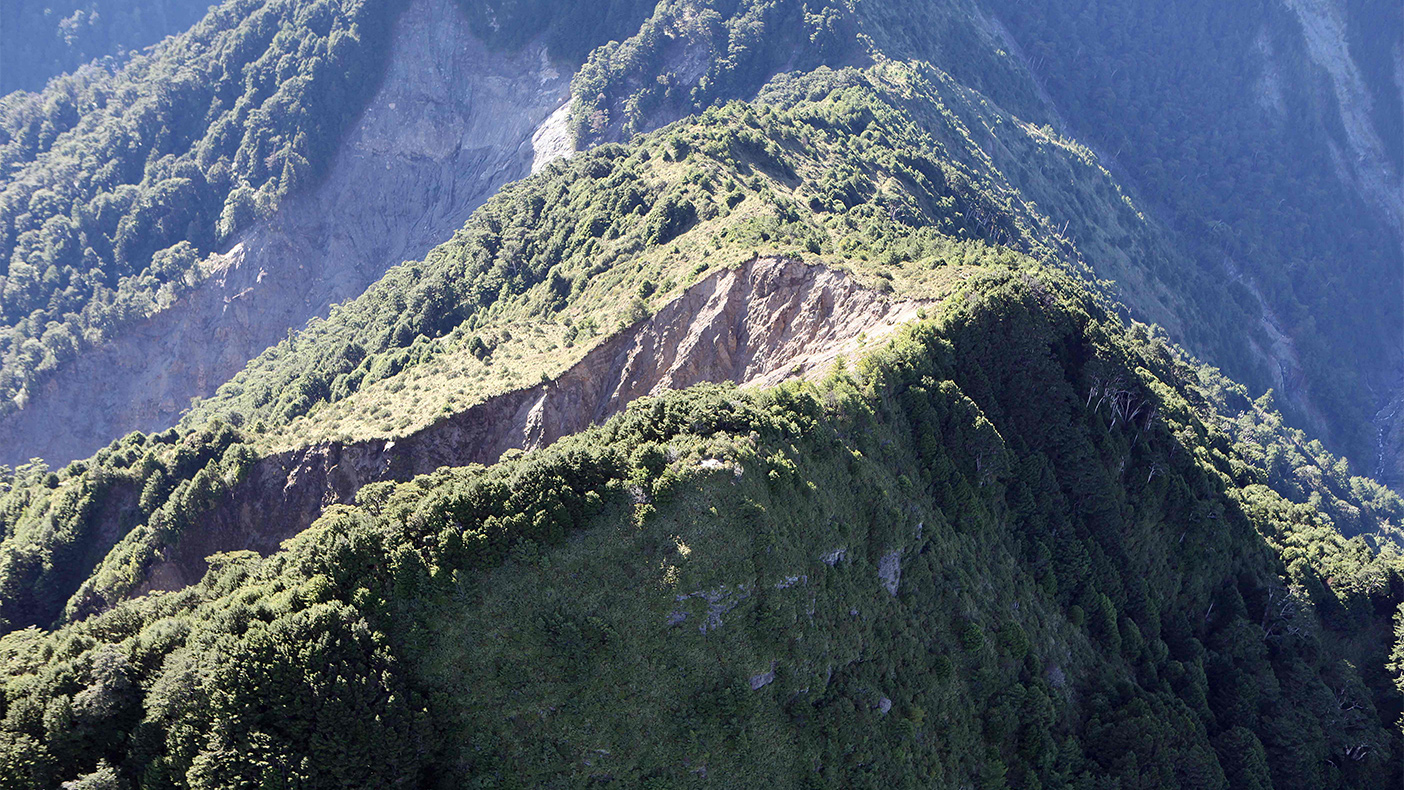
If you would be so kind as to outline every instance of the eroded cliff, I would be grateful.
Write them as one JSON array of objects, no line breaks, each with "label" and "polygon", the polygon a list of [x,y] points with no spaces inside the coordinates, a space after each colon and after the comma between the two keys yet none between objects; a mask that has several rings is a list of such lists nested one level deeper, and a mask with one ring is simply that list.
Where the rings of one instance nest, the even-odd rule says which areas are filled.
[{"label": "eroded cliff", "polygon": [[340,444],[326,443],[272,455],[259,460],[225,501],[205,516],[154,566],[140,592],[179,588],[198,580],[206,568],[205,558],[214,552],[247,549],[267,553],[311,524],[329,504],[352,501],[362,485],[383,480],[403,480],[447,466],[495,462],[506,450],[542,447],[612,416],[637,398],[704,382],[732,382],[745,386],[769,386],[787,379],[827,373],[840,358],[889,337],[899,326],[917,317],[924,302],[893,299],[863,287],[841,272],[788,259],[760,258],[703,280],[641,322],[605,341],[555,380],[497,396],[406,437]]},{"label": "eroded cliff", "polygon": [[[462,226],[471,212],[505,183],[529,175],[533,162],[568,152],[570,142],[534,133],[569,99],[569,70],[557,70],[545,48],[535,44],[510,55],[490,51],[471,34],[467,20],[454,0],[415,0],[397,22],[391,60],[380,89],[343,143],[325,179],[309,193],[287,200],[272,218],[243,233],[228,253],[215,259],[216,269],[195,291],[110,344],[90,352],[53,375],[26,408],[0,421],[0,464],[16,464],[37,456],[56,466],[89,454],[126,432],[160,430],[172,425],[193,397],[207,396],[260,352],[335,303],[358,295],[391,266],[422,255]],[[532,140],[550,147],[537,154]]]}]

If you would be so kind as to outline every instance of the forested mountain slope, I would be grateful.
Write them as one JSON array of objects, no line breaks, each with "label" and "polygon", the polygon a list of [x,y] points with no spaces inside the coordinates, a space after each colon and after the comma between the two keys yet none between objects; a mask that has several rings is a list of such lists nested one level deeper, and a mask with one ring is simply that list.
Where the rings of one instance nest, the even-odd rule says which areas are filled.
[{"label": "forested mountain slope", "polygon": [[[263,104],[254,127],[276,117],[283,126],[232,144],[216,127],[239,90],[232,85],[172,154],[204,137],[196,160],[212,203],[191,223],[163,218],[158,193],[192,174],[142,173],[117,203],[84,186],[82,212],[62,181],[48,188],[61,199],[29,209],[37,186],[68,171],[24,163],[33,146],[10,146],[14,175],[5,294],[9,331],[0,383],[23,409],[0,422],[10,464],[40,455],[61,464],[126,431],[168,426],[191,397],[208,395],[248,358],[334,301],[353,295],[398,259],[419,257],[499,184],[526,174],[527,145],[555,95],[549,74],[564,79],[581,59],[568,126],[583,145],[648,129],[726,98],[750,98],[777,71],[915,58],[946,70],[946,106],[999,107],[1020,119],[1088,136],[1139,201],[1136,217],[1113,217],[1099,199],[1072,200],[1043,152],[1009,144],[1008,123],[969,124],[976,147],[1025,199],[1037,202],[1079,246],[1097,275],[1115,280],[1128,307],[1258,390],[1274,387],[1289,418],[1355,461],[1358,470],[1390,477],[1397,349],[1399,253],[1386,211],[1370,211],[1364,183],[1390,184],[1394,155],[1382,151],[1394,118],[1383,54],[1362,27],[1395,25],[1392,15],[1364,7],[1333,12],[1254,6],[1220,18],[1196,6],[1142,21],[1133,7],[1071,18],[1049,10],[1006,31],[999,7],[952,1],[883,0],[858,4],[619,2],[585,8],[422,0],[335,6],[333,26],[346,25],[345,75],[327,68],[291,81],[290,41],[311,53],[330,29],[296,4],[236,3],[217,11],[190,35],[245,40],[267,51],[169,44],[151,56],[155,64],[218,62],[227,81],[256,61],[274,82],[250,83],[241,113]],[[34,98],[12,97],[13,137],[37,139],[65,128],[81,94],[81,80]],[[1090,61],[1079,51],[1050,80],[1045,62],[1064,43],[1087,39],[1105,51]],[[1142,128],[1147,101],[1182,107],[1200,120]],[[1320,48],[1335,40],[1299,20],[1336,19],[1345,59],[1326,59]],[[164,84],[161,66],[132,67],[107,80],[116,84]],[[1172,39],[1143,40],[1170,18],[1204,21],[1176,27]],[[1216,38],[1250,28],[1262,34],[1246,50]],[[487,73],[500,90],[448,87]],[[243,34],[258,27],[288,31],[265,45]],[[172,145],[147,137],[136,144],[146,159]],[[1097,164],[1071,182],[1102,190]],[[1278,95],[1305,105],[1277,110],[1259,100]],[[360,112],[375,130],[349,131],[345,119]],[[465,97],[446,109],[427,98],[441,95]],[[515,112],[500,112],[495,96],[517,99]],[[82,386],[115,369],[124,372],[99,387]],[[253,164],[254,144],[264,145],[265,173]],[[72,140],[72,151],[104,139],[90,134]],[[370,93],[388,63],[392,85]],[[1155,70],[1129,53],[1155,51]],[[118,243],[135,232],[144,239],[140,250]],[[433,29],[439,50],[413,37]],[[101,233],[84,217],[110,214]],[[391,167],[382,183],[369,156]],[[1165,96],[1175,84],[1200,94]],[[1345,89],[1323,88],[1338,71]],[[377,21],[362,38],[360,16]]]},{"label": "forested mountain slope", "polygon": [[[953,113],[939,139],[891,101],[893,86],[922,87],[921,70],[892,63],[863,72],[820,72],[788,99],[710,111],[624,146],[609,144],[554,165],[488,202],[454,239],[265,355],[178,429],[133,435],[56,475],[29,467],[7,483],[0,601],[6,607],[4,769],[21,786],[75,779],[183,788],[262,780],[321,785],[446,782],[546,786],[609,778],[679,784],[1086,786],[1172,787],[1366,787],[1397,782],[1399,694],[1391,679],[1392,617],[1404,598],[1397,530],[1404,504],[1283,424],[1271,410],[1086,289],[1079,255],[1032,206],[999,197],[1007,186],[949,154],[965,138]],[[828,379],[829,364],[751,367],[756,348],[785,341],[798,303],[819,314],[916,321],[887,348],[858,350]],[[583,423],[548,430],[548,415],[603,418],[664,381],[643,367],[664,365],[675,383],[808,374],[818,382],[748,390],[705,387],[638,403],[604,427],[542,446]],[[728,278],[754,282],[711,314],[687,306]],[[646,333],[704,330],[691,348],[728,349],[729,364]],[[766,270],[816,283],[812,302],[790,300]],[[858,291],[797,256],[848,268]],[[590,384],[615,393],[614,407],[591,406]],[[623,373],[617,384],[591,362],[599,351]],[[800,323],[799,337],[845,337]]]},{"label": "forested mountain slope", "polygon": [[[1395,155],[1318,168],[1390,117],[1326,101],[1352,72],[1372,97],[1382,90],[1378,45],[1296,31],[1331,5],[1256,6],[1235,12],[1176,5],[1194,24],[1170,37],[1194,111],[1238,121],[1242,60],[1209,58],[1237,40],[1216,26],[1264,14],[1282,98],[1312,110],[1274,126],[1213,127],[1212,203],[1176,189],[1204,141],[1159,135],[1139,96],[1166,88],[1124,56],[1094,89],[1044,78],[1066,35],[1094,36],[1098,65],[1141,40],[1115,2],[1066,16],[1054,3],[1015,26],[994,0],[533,2],[235,0],[118,71],[86,70],[0,103],[0,237],[10,264],[0,283],[6,404],[0,443],[15,463],[35,449],[73,463],[0,468],[0,785],[21,787],[460,786],[1277,788],[1390,788],[1404,781],[1404,499],[1360,472],[1379,461],[1371,415],[1392,377],[1390,225],[1364,183]],[[1145,147],[1101,157],[1073,138],[1089,122]],[[1369,69],[1319,65],[1323,43],[1338,42]],[[1356,233],[1333,234],[1308,218],[1361,211]],[[1269,173],[1246,150],[1299,157]],[[1350,5],[1343,32],[1376,12]]]},{"label": "forested mountain slope", "polygon": [[523,6],[498,20],[481,4],[440,0],[347,2],[243,2],[216,7],[199,25],[114,73],[90,69],[57,81],[42,94],[13,94],[0,109],[0,255],[10,263],[0,287],[0,462],[17,464],[37,455],[59,463],[90,454],[118,434],[169,427],[194,396],[208,394],[254,355],[336,302],[356,295],[394,263],[420,256],[462,224],[470,211],[502,184],[530,173],[536,128],[567,100],[565,83],[591,37],[607,37],[637,13],[629,3],[597,4],[566,14],[545,16]]},{"label": "forested mountain slope", "polygon": [[[748,42],[754,38],[783,39],[804,29],[818,57],[901,57],[930,61],[1028,122],[1049,124],[1095,148],[1147,213],[1167,226],[1176,255],[1169,287],[1203,312],[1188,323],[1194,331],[1224,334],[1217,342],[1172,329],[1174,336],[1257,389],[1275,388],[1291,418],[1361,463],[1361,470],[1393,478],[1400,445],[1397,401],[1404,375],[1404,279],[1404,185],[1400,146],[1404,16],[1395,4],[1317,2],[1222,4],[1191,2],[1155,5],[1132,0],[1093,4],[980,3],[988,18],[971,4],[893,1],[803,16],[787,20],[780,5],[744,3],[724,25],[732,33],[721,43],[722,16],[708,23],[687,4],[663,5],[639,35],[617,48],[598,49],[576,79],[576,126],[584,140],[648,127],[649,113],[675,114],[700,109],[718,96],[745,95],[773,71],[804,64]],[[1133,292],[1126,301],[1145,318],[1166,321]],[[1000,165],[1013,181],[1037,158],[1026,156],[1015,166]],[[1105,222],[1078,205],[1071,221]],[[690,57],[667,59],[685,40]]]},{"label": "forested mountain slope", "polygon": [[[188,459],[155,466],[143,460],[135,487],[146,502],[129,502],[122,516],[96,515],[84,503],[62,517],[57,531],[44,524],[47,507],[35,507],[13,527],[5,618],[13,625],[49,622],[64,609],[89,612],[93,600],[110,602],[141,586],[147,570],[163,548],[178,542],[189,517],[211,505],[207,490],[194,505],[177,485],[226,454],[231,431],[205,429],[210,420],[250,428],[250,445],[234,455],[245,458],[326,441],[394,439],[471,408],[485,399],[556,376],[621,327],[632,325],[710,270],[757,256],[829,253],[853,260],[859,281],[908,298],[931,299],[946,292],[962,267],[1017,254],[991,245],[994,236],[1054,260],[1057,241],[1048,220],[1022,204],[1010,215],[990,174],[959,168],[909,118],[841,74],[829,74],[831,92],[785,112],[734,105],[654,135],[633,149],[604,145],[506,190],[480,209],[460,233],[420,262],[397,267],[367,293],[265,353],[166,437],[195,436]],[[120,454],[100,453],[71,494],[91,503],[127,486],[107,472]],[[69,599],[105,551],[137,524],[157,525],[155,513],[169,497],[174,524],[136,533],[77,598]],[[890,147],[854,152],[845,143],[855,123],[890,136]],[[886,188],[879,200],[863,200],[862,172]],[[209,483],[247,468],[229,459]],[[917,75],[896,65],[889,76],[905,83]],[[276,523],[263,529],[286,537],[296,532]],[[958,126],[947,130],[954,140],[965,141]],[[287,482],[300,473],[284,469]],[[1075,256],[1063,264],[1078,270]]]},{"label": "forested mountain slope", "polygon": [[[43,470],[26,468],[9,506],[12,519],[0,568],[4,619],[13,627],[84,616],[136,592],[193,581],[212,550],[269,549],[309,524],[329,501],[350,501],[365,483],[494,458],[506,447],[537,446],[609,413],[568,402],[563,428],[532,437],[532,421],[543,431],[542,394],[561,389],[543,378],[593,377],[595,390],[615,387],[591,360],[620,341],[605,338],[659,310],[653,322],[678,313],[669,301],[681,291],[685,302],[721,269],[764,255],[826,258],[850,269],[856,282],[900,301],[941,299],[976,265],[1009,264],[1033,254],[1060,261],[1048,221],[1022,205],[1019,214],[1002,213],[997,185],[942,158],[945,148],[871,90],[889,79],[907,85],[917,74],[893,65],[855,82],[855,74],[829,73],[829,93],[782,111],[736,104],[653,134],[632,148],[605,145],[513,187],[484,206],[457,237],[420,262],[397,267],[365,295],[271,350],[159,441],[133,436],[65,472],[73,479],[52,496],[39,489]],[[1224,425],[1268,471],[1267,481],[1295,503],[1316,503],[1348,534],[1377,533],[1399,523],[1399,502],[1299,435],[1284,429],[1266,405],[1254,406],[1240,395],[1205,395],[1218,401]],[[681,385],[708,378],[749,380],[742,368],[719,367],[701,379],[702,354],[670,340],[624,364],[643,385],[618,403],[648,391],[662,379],[638,374],[645,367],[688,366]],[[741,325],[803,326],[794,312],[771,313],[744,301],[716,319],[733,336],[750,332]],[[856,123],[889,144],[862,152],[843,144]],[[884,185],[884,193],[846,207],[844,195],[867,181]],[[1084,271],[1073,256],[1061,263],[1078,276]],[[983,211],[994,221],[968,221]]]},{"label": "forested mountain slope", "polygon": [[559,786],[607,780],[676,785],[884,786],[1389,787],[1399,782],[1398,694],[1385,675],[1391,614],[1404,592],[1398,557],[1343,540],[1312,507],[1292,506],[1257,480],[1265,473],[1196,407],[1195,373],[1162,343],[1137,339],[1067,279],[1033,269],[990,268],[889,348],[825,382],[755,392],[707,387],[640,402],[604,427],[489,467],[446,468],[408,484],[371,486],[264,561],[251,553],[219,555],[203,583],[177,593],[149,596],[49,634],[23,630],[6,638],[5,770],[12,783],[41,785],[86,774],[89,781],[208,787],[238,783]]},{"label": "forested mountain slope", "polygon": [[[341,142],[321,180],[306,190],[290,192],[264,220],[250,218],[249,227],[228,237],[229,251],[198,264],[190,286],[148,308],[124,329],[114,328],[107,342],[50,371],[43,389],[19,412],[0,424],[11,449],[5,460],[15,464],[33,456],[71,458],[86,455],[131,429],[160,430],[172,424],[194,395],[208,395],[249,360],[333,303],[356,297],[392,264],[420,256],[461,226],[471,211],[506,181],[528,175],[534,156],[531,140],[535,128],[567,100],[567,77],[554,69],[540,46],[505,57],[487,50],[471,33],[465,16],[451,0],[419,0],[395,22],[389,66],[373,98]],[[74,426],[54,433],[54,424]]]},{"label": "forested mountain slope", "polygon": [[389,3],[317,4],[289,2],[222,5],[188,33],[168,41],[114,73],[91,69],[54,81],[43,94],[14,93],[0,100],[0,251],[9,263],[0,292],[0,313],[7,330],[0,339],[0,409],[9,414],[28,404],[41,377],[93,348],[113,340],[176,301],[210,273],[205,254],[275,209],[280,198],[316,177],[378,79],[393,10]]}]

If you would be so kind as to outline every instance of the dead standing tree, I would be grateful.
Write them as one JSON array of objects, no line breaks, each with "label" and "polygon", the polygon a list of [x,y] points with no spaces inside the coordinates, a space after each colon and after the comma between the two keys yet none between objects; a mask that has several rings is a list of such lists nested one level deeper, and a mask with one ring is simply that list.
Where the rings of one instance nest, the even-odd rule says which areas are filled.
[{"label": "dead standing tree", "polygon": [[1290,637],[1300,637],[1306,634],[1306,620],[1304,616],[1302,601],[1307,600],[1305,591],[1296,587],[1289,587],[1279,584],[1273,584],[1269,589],[1260,624],[1264,642],[1277,641]]},{"label": "dead standing tree", "polygon": [[1158,415],[1158,408],[1149,397],[1128,385],[1122,377],[1118,376],[1107,381],[1098,377],[1093,378],[1086,404],[1094,413],[1101,413],[1105,408],[1111,417],[1109,428],[1114,430],[1118,424],[1133,427],[1136,431],[1135,440],[1153,425]]}]

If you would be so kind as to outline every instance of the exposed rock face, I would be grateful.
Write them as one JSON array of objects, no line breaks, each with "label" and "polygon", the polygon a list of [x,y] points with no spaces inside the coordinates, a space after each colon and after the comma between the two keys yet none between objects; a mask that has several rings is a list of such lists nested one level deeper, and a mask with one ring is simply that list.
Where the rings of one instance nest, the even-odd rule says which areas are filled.
[{"label": "exposed rock face", "polygon": [[618,413],[635,398],[705,382],[729,381],[744,385],[773,385],[788,378],[827,372],[838,357],[885,338],[917,315],[921,302],[890,300],[836,271],[791,260],[766,258],[711,275],[659,310],[654,316],[607,340],[555,380],[495,397],[404,438],[340,444],[324,444],[273,455],[258,461],[227,502],[205,517],[199,528],[187,530],[178,546],[149,575],[143,590],[175,589],[198,580],[205,570],[204,557],[219,551],[250,549],[266,553],[311,524],[328,504],[351,501],[364,484],[384,480],[403,480],[447,466],[495,462],[506,450],[539,448]]},{"label": "exposed rock face", "polygon": [[[1391,84],[1373,84],[1350,48],[1352,18],[1345,0],[1279,0],[1281,9],[1262,9],[1266,20],[1281,10],[1292,15],[1300,29],[1301,41],[1265,23],[1253,40],[1253,63],[1257,72],[1241,98],[1254,103],[1273,132],[1298,142],[1283,145],[1322,146],[1346,192],[1356,194],[1372,212],[1362,219],[1380,231],[1378,245],[1386,261],[1404,246],[1404,176],[1391,161],[1373,118],[1377,100],[1392,90],[1404,97],[1404,50],[1395,47],[1396,80]],[[1343,454],[1343,435],[1355,426],[1344,421],[1329,400],[1334,383],[1323,377],[1321,366],[1302,352],[1317,339],[1302,333],[1303,323],[1288,319],[1294,307],[1266,283],[1260,283],[1228,254],[1214,262],[1227,280],[1240,284],[1260,307],[1256,327],[1244,326],[1238,361],[1198,346],[1186,329],[1198,326],[1203,319],[1181,308],[1199,303],[1193,292],[1150,275],[1141,260],[1161,257],[1187,272],[1197,265],[1186,248],[1154,228],[1145,247],[1138,250],[1117,237],[1140,243],[1136,228],[1111,215],[1091,218],[1049,210],[1055,226],[1070,221],[1072,238],[1099,278],[1115,281],[1118,296],[1139,320],[1157,323],[1205,361],[1226,366],[1226,372],[1258,393],[1271,386],[1292,421]],[[1396,332],[1380,329],[1389,350],[1357,372],[1376,396],[1372,407],[1377,438],[1374,457],[1352,456],[1358,472],[1369,474],[1399,490],[1404,483],[1404,361]],[[1154,198],[1110,154],[1096,147],[1097,130],[1074,116],[1068,124],[1013,36],[996,16],[983,16],[987,28],[1020,63],[1059,129],[1075,134],[1117,178],[1122,189]],[[1012,124],[1004,124],[1005,137],[982,146],[1001,173],[1016,173],[1034,157],[1010,145]],[[1035,179],[1025,179],[1018,189],[1041,206],[1055,204]],[[1384,298],[1369,307],[1385,314],[1398,308],[1397,287],[1381,287]],[[1138,209],[1172,220],[1163,207],[1138,198]],[[1090,181],[1062,179],[1052,185],[1061,194]],[[1202,228],[1182,227],[1177,231],[1187,236],[1203,232]],[[1312,109],[1303,112],[1294,97]],[[1171,220],[1163,225],[1176,233]]]},{"label": "exposed rock face", "polygon": [[751,689],[755,691],[773,682],[776,676],[775,667],[777,662],[772,661],[770,669],[752,676],[749,679]]},{"label": "exposed rock face", "polygon": [[1309,56],[1328,76],[1337,104],[1349,151],[1332,153],[1344,180],[1355,187],[1365,200],[1379,209],[1386,220],[1399,232],[1404,224],[1404,186],[1388,161],[1383,144],[1371,120],[1372,98],[1367,85],[1349,51],[1345,10],[1337,0],[1284,0],[1284,4],[1294,12],[1300,22]]},{"label": "exposed rock face", "polygon": [[[1324,72],[1338,108],[1340,125],[1344,132],[1344,150],[1333,141],[1326,141],[1338,176],[1377,210],[1396,234],[1393,239],[1380,239],[1380,244],[1404,245],[1404,177],[1390,162],[1372,119],[1374,98],[1358,64],[1351,56],[1347,34],[1348,17],[1341,0],[1282,0],[1299,20],[1306,46],[1306,55]],[[1373,421],[1376,432],[1376,456],[1372,465],[1361,464],[1359,469],[1398,491],[1404,490],[1404,402],[1404,360],[1397,358],[1383,362],[1383,374],[1391,380],[1378,382],[1384,392]],[[1396,90],[1404,93],[1404,51],[1395,43],[1396,80],[1393,85],[1376,86],[1376,90]]]},{"label": "exposed rock face", "polygon": [[[1338,110],[1345,150],[1329,139],[1327,143],[1339,177],[1376,209],[1395,232],[1394,239],[1380,239],[1380,243],[1404,246],[1404,177],[1390,162],[1372,119],[1374,98],[1358,64],[1351,56],[1347,34],[1347,12],[1341,0],[1282,0],[1296,16],[1302,29],[1308,57],[1325,73]],[[1382,363],[1384,381],[1377,382],[1383,393],[1373,421],[1377,437],[1374,464],[1360,464],[1361,471],[1400,491],[1404,485],[1404,409],[1399,408],[1404,401],[1404,359],[1397,358]],[[1404,94],[1404,51],[1395,43],[1396,80],[1393,85],[1376,86],[1376,90],[1396,90]]]},{"label": "exposed rock face", "polygon": [[570,143],[545,134],[552,148],[538,155],[532,143],[537,128],[569,98],[569,74],[554,69],[542,47],[534,45],[510,55],[489,52],[472,34],[455,0],[415,0],[397,22],[390,64],[381,87],[343,143],[324,181],[310,192],[286,201],[273,218],[245,232],[214,274],[193,293],[104,348],[93,350],[57,373],[25,409],[0,422],[0,463],[14,464],[39,455],[54,465],[85,456],[131,430],[156,431],[173,425],[192,397],[208,395],[258,354],[335,303],[357,296],[392,265],[422,256],[464,224],[470,213],[505,183],[529,175],[534,160],[567,154]]},{"label": "exposed rock face", "polygon": [[568,122],[571,104],[567,101],[551,114],[535,131],[531,139],[534,155],[530,172],[536,173],[551,161],[568,156],[574,152],[574,141],[569,130]]},{"label": "exposed rock face", "polygon": [[885,553],[880,561],[878,573],[882,585],[891,596],[896,596],[899,588],[901,571],[901,550],[897,549]]}]

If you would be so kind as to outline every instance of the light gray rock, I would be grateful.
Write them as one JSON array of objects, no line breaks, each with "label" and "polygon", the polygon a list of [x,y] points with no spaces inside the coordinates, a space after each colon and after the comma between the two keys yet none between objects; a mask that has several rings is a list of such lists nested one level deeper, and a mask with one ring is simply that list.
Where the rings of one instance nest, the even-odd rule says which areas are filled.
[{"label": "light gray rock", "polygon": [[901,567],[900,561],[901,557],[901,549],[888,551],[880,560],[878,574],[883,587],[893,596],[897,595],[900,581]]},{"label": "light gray rock", "polygon": [[391,56],[381,87],[346,136],[321,183],[310,192],[286,199],[273,217],[243,232],[203,284],[181,300],[102,348],[89,351],[50,378],[22,410],[0,421],[0,464],[16,464],[37,456],[56,466],[87,455],[132,430],[157,431],[175,423],[192,398],[208,396],[255,356],[336,303],[356,297],[393,265],[421,257],[460,228],[472,212],[504,184],[530,174],[533,162],[563,155],[569,146],[555,134],[542,134],[534,148],[536,132],[569,98],[569,69],[557,70],[540,44],[515,53],[491,52],[471,34],[465,15],[454,0],[414,0],[396,23]]},{"label": "light gray rock", "polygon": [[776,662],[772,661],[771,666],[767,671],[751,676],[749,680],[751,689],[754,691],[772,683],[775,679],[775,670]]}]

